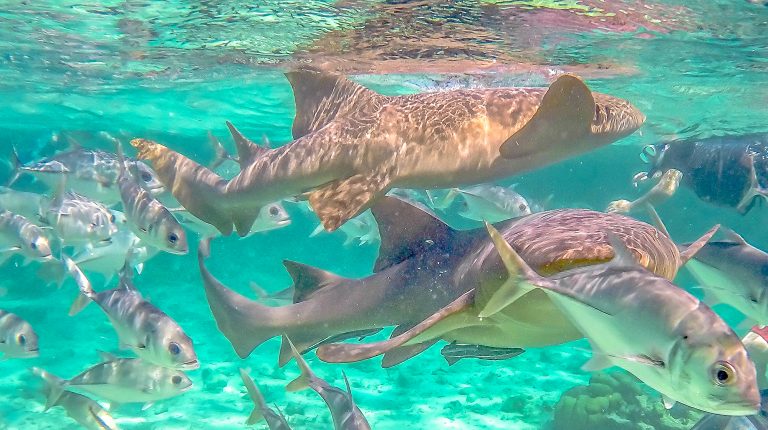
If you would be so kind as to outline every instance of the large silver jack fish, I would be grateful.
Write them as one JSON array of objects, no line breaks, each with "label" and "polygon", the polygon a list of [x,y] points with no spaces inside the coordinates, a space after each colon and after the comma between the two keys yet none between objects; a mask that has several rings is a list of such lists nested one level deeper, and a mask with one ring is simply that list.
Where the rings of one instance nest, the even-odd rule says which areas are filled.
[{"label": "large silver jack fish", "polygon": [[202,165],[158,143],[144,139],[135,139],[130,143],[139,150],[138,158],[150,161],[161,180],[188,211],[227,235],[235,228],[241,237],[248,233],[262,205],[287,197],[308,193],[309,202],[327,230],[331,231],[371,206],[393,188],[448,188],[491,181],[547,165],[611,143],[630,134],[642,125],[646,117],[626,100],[591,91],[578,77],[562,75],[547,88],[515,88],[467,89],[400,96],[383,96],[341,76],[307,68],[286,73],[295,96],[296,114],[293,126],[293,142],[275,149],[261,147],[245,138],[236,140],[241,172],[228,181]]}]

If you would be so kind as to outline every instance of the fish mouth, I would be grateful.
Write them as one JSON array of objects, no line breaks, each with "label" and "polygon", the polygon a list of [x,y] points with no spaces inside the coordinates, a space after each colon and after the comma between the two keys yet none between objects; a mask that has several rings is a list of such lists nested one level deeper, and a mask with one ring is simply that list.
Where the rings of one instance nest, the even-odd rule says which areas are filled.
[{"label": "fish mouth", "polygon": [[177,367],[182,370],[195,370],[199,368],[200,368],[200,364],[198,360],[194,359],[183,363]]}]

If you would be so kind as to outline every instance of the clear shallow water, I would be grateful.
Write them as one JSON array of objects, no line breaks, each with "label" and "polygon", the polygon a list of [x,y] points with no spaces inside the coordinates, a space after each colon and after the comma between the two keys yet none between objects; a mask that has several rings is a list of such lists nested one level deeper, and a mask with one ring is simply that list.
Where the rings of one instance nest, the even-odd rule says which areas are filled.
[{"label": "clear shallow water", "polygon": [[[604,208],[608,201],[640,195],[629,186],[631,175],[644,168],[637,155],[642,145],[670,138],[765,131],[768,108],[768,8],[739,1],[687,2],[453,2],[443,5],[430,2],[260,2],[254,5],[205,2],[5,2],[0,9],[0,150],[7,155],[15,145],[23,161],[36,159],[67,147],[63,135],[73,136],[86,146],[112,149],[97,133],[103,130],[124,138],[140,136],[156,139],[201,161],[213,157],[205,135],[210,129],[230,147],[223,121],[230,120],[255,140],[264,134],[274,145],[288,143],[294,111],[292,93],[281,72],[298,63],[310,62],[353,75],[358,82],[389,95],[466,86],[545,85],[561,70],[582,75],[593,90],[627,98],[649,116],[643,129],[613,146],[509,180],[530,200],[543,202],[552,194],[551,207]],[[480,429],[547,428],[561,394],[590,380],[579,368],[589,355],[586,341],[531,351],[506,362],[462,362],[449,368],[436,348],[394,369],[380,369],[378,359],[345,366],[323,364],[309,355],[314,371],[333,384],[342,387],[341,368],[348,374],[357,401],[375,429],[414,428]],[[298,374],[294,363],[277,370],[278,339],[267,342],[246,360],[239,360],[214,324],[204,296],[193,256],[161,255],[150,261],[137,283],[147,297],[177,320],[194,340],[203,369],[190,373],[196,388],[180,397],[159,403],[145,412],[129,404],[114,413],[123,428],[239,428],[252,408],[238,376],[237,367],[248,367],[270,403],[279,405],[295,428],[331,428],[327,409],[313,393],[285,393],[282,387]],[[43,414],[36,381],[27,368],[35,364],[67,377],[98,361],[97,350],[116,350],[114,332],[96,306],[73,318],[65,316],[76,289],[69,283],[59,290],[41,285],[33,267],[15,267],[13,262],[3,267],[1,306],[27,318],[41,336],[41,358],[0,362],[0,428],[78,428],[58,408]],[[375,246],[344,247],[338,234],[307,239],[317,220],[289,205],[293,221],[290,227],[244,239],[216,239],[209,267],[224,283],[247,294],[250,280],[273,292],[291,284],[281,262],[286,257],[353,278],[369,274],[378,251]],[[760,221],[767,209],[757,208],[744,217],[703,203],[685,189],[659,210],[675,241],[694,240],[715,222],[730,226],[759,248],[768,249],[768,239]],[[690,288],[694,281],[683,272],[676,282]],[[41,190],[27,178],[18,184],[24,189]]]}]

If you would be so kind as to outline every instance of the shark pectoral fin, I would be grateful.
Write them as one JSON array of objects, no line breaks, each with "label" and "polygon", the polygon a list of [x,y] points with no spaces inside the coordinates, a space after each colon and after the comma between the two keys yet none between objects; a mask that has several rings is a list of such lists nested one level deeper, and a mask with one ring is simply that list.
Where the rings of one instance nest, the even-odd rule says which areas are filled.
[{"label": "shark pectoral fin", "polygon": [[299,332],[291,334],[291,340],[289,343],[287,335],[282,336],[281,346],[279,354],[278,363],[279,367],[282,367],[290,361],[293,356],[293,349],[297,350],[301,355],[311,349],[329,337],[327,333],[318,334],[317,332]]},{"label": "shark pectoral fin", "polygon": [[544,96],[538,109],[531,119],[524,126],[505,141],[500,148],[501,157],[509,159],[525,157],[540,151],[542,146],[553,147],[564,145],[569,145],[591,134],[592,121],[595,115],[595,101],[589,88],[577,77],[570,75],[563,75],[552,83]]},{"label": "shark pectoral fin", "polygon": [[239,212],[234,212],[232,215],[232,222],[238,235],[241,237],[245,237],[249,234],[254,223],[258,217],[261,209],[248,208],[250,209]]},{"label": "shark pectoral fin", "polygon": [[479,288],[475,305],[480,310],[478,317],[483,318],[493,315],[514,302],[527,293],[541,286],[548,286],[551,282],[535,273],[514,250],[495,227],[486,222],[486,227],[494,245],[500,256],[502,261],[508,272],[508,278],[502,284],[484,283]]},{"label": "shark pectoral fin", "polygon": [[433,345],[438,342],[438,338],[412,345],[408,345],[394,348],[384,353],[381,366],[384,368],[388,368],[393,367],[423,352]]},{"label": "shark pectoral fin", "polygon": [[718,230],[721,226],[718,224],[714,226],[702,236],[698,239],[692,243],[688,245],[685,249],[680,252],[681,266],[685,265],[691,258],[705,246],[712,237]]},{"label": "shark pectoral fin", "polygon": [[216,227],[224,235],[230,235],[233,230],[233,221],[224,204],[226,181],[212,171],[179,153],[175,152],[160,144],[146,139],[133,139],[130,144],[138,149],[138,159],[150,161],[160,180],[172,193],[176,200],[192,214],[201,220]]},{"label": "shark pectoral fin", "polygon": [[327,231],[333,231],[350,219],[366,210],[381,196],[385,195],[389,187],[390,181],[388,172],[382,171],[367,175],[361,174],[354,175],[348,178],[334,181],[310,193],[309,199],[310,205],[321,221]]},{"label": "shark pectoral fin", "polygon": [[402,333],[385,341],[367,344],[332,343],[320,346],[315,353],[323,361],[334,363],[342,363],[359,361],[374,357],[401,346],[420,335],[439,322],[449,316],[463,311],[471,307],[474,301],[474,290],[470,290],[428,318]]}]

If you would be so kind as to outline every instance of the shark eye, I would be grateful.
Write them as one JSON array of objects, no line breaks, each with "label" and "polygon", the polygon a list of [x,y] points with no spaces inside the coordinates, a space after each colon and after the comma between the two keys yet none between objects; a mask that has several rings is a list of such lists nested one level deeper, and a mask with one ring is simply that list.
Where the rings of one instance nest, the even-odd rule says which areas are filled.
[{"label": "shark eye", "polygon": [[24,334],[19,334],[16,339],[18,344],[25,347],[27,340]]},{"label": "shark eye", "polygon": [[180,346],[175,342],[171,342],[168,347],[169,351],[172,355],[176,355],[180,354],[181,350]]},{"label": "shark eye", "polygon": [[178,241],[178,235],[175,233],[170,233],[168,236],[168,242],[175,245]]},{"label": "shark eye", "polygon": [[182,380],[181,376],[177,375],[174,375],[171,379],[172,383],[175,385],[179,385],[182,381]]},{"label": "shark eye", "polygon": [[712,378],[714,383],[720,386],[724,386],[732,384],[735,380],[735,370],[732,365],[726,362],[720,361],[715,364],[712,368]]},{"label": "shark eye", "polygon": [[269,214],[272,216],[277,216],[279,213],[279,209],[275,206],[271,206],[269,210]]}]

